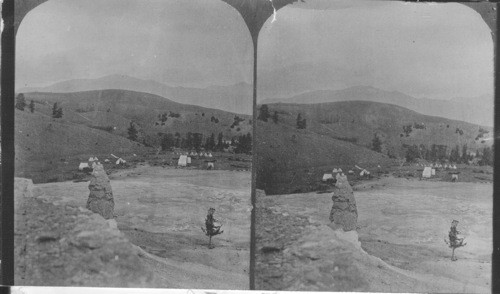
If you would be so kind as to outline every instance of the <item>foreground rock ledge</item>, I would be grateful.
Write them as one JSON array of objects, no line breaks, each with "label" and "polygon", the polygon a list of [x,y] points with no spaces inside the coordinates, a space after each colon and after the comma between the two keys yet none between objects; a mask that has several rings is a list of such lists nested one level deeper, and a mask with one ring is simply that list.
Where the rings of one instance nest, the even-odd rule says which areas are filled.
[{"label": "foreground rock ledge", "polygon": [[345,231],[349,231],[356,230],[358,213],[357,212],[356,202],[354,196],[353,190],[348,181],[346,176],[339,176],[336,183],[332,197],[333,203],[329,218],[334,228],[341,228]]},{"label": "foreground rock ledge", "polygon": [[106,219],[112,219],[114,216],[114,202],[113,195],[109,179],[102,165],[100,164],[96,164],[93,169],[93,170],[89,186],[90,193],[87,202],[87,209],[95,213],[97,213]]},{"label": "foreground rock ledge", "polygon": [[15,222],[15,285],[58,286],[130,287],[165,287],[165,283],[159,281],[157,276],[143,261],[140,257],[141,252],[129,242],[117,228],[114,220],[105,220],[100,216],[84,208],[48,202],[33,194],[31,180],[15,178],[15,197],[16,201]]}]

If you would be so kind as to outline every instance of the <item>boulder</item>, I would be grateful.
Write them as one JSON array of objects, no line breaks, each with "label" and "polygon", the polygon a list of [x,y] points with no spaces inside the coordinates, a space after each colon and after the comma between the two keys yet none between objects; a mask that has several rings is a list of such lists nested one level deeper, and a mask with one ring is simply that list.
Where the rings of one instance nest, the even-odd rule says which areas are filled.
[{"label": "boulder", "polygon": [[356,230],[357,224],[357,216],[358,218],[356,202],[354,196],[353,190],[348,181],[346,176],[339,176],[337,180],[332,197],[333,203],[329,218],[334,228],[341,228],[345,231]]},{"label": "boulder", "polygon": [[94,169],[92,173],[90,182],[89,187],[90,192],[87,203],[86,208],[95,213],[100,214],[103,218],[108,219],[112,219],[114,216],[114,201],[110,181],[102,165],[98,164]]}]

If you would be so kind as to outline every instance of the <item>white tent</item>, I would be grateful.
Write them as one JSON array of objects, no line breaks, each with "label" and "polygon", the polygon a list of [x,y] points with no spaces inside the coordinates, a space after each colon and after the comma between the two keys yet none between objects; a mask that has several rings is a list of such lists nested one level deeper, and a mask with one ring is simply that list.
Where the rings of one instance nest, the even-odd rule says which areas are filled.
[{"label": "white tent", "polygon": [[431,169],[431,175],[434,176],[436,175],[436,170],[435,169]]},{"label": "white tent", "polygon": [[187,164],[191,164],[191,157],[187,157]]},{"label": "white tent", "polygon": [[332,179],[334,179],[332,175],[333,174],[324,174],[322,180],[323,181],[325,182],[326,181],[330,179],[334,180]]},{"label": "white tent", "polygon": [[117,162],[116,160],[116,165],[122,164],[127,162],[121,158],[118,158]]},{"label": "white tent", "polygon": [[368,176],[370,174],[369,171],[368,171],[365,169],[363,169],[360,174],[360,176]]},{"label": "white tent", "polygon": [[194,156],[198,156],[198,153],[196,152],[195,151]]},{"label": "white tent", "polygon": [[339,172],[338,171],[335,167],[332,172],[335,173]]},{"label": "white tent", "polygon": [[456,165],[453,165],[452,169],[457,169]]},{"label": "white tent", "polygon": [[343,172],[341,168],[339,168],[338,171],[339,173]]},{"label": "white tent", "polygon": [[214,163],[212,162],[208,162],[207,165],[207,169],[214,169]]},{"label": "white tent", "polygon": [[350,170],[349,169],[348,174],[352,174],[350,175],[354,174],[354,171]]},{"label": "white tent", "polygon": [[212,157],[214,156],[210,153],[209,152],[208,157]]},{"label": "white tent", "polygon": [[451,179],[453,182],[458,181],[459,177],[458,179],[458,174],[452,174],[451,177]]},{"label": "white tent", "polygon": [[105,159],[104,162],[106,162],[106,163],[111,161],[109,159]]},{"label": "white tent", "polygon": [[432,169],[429,167],[425,167],[422,173],[422,178],[430,178],[432,174]]},{"label": "white tent", "polygon": [[90,168],[87,162],[84,162],[80,163],[80,164],[78,168],[79,170],[83,170],[85,168]]},{"label": "white tent", "polygon": [[133,156],[136,157],[137,156],[134,152]]},{"label": "white tent", "polygon": [[91,157],[87,160],[90,162],[94,161],[94,159],[95,158]]},{"label": "white tent", "polygon": [[178,166],[187,166],[187,158],[189,158],[185,155],[180,155],[178,162]]}]

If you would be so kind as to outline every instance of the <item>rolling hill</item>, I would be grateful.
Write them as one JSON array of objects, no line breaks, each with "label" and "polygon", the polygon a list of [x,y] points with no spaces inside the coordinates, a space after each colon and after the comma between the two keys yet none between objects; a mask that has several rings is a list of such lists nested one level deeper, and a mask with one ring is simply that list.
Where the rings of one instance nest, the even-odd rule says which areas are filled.
[{"label": "rolling hill", "polygon": [[[492,145],[492,128],[483,127],[465,122],[424,115],[395,105],[364,101],[338,102],[314,104],[268,104],[269,112],[272,116],[276,110],[279,122],[275,124],[271,118],[266,122],[258,120],[255,151],[257,155],[257,187],[265,190],[267,194],[280,194],[315,190],[323,173],[339,167],[346,171],[357,165],[367,168],[373,169],[379,165],[384,166],[394,164],[396,160],[389,157],[405,157],[407,145],[424,145],[429,149],[432,144],[446,145],[449,153],[452,147],[467,145],[469,151],[474,151]],[[370,149],[375,135],[382,140],[382,152],[376,152]],[[306,129],[297,129],[296,123],[299,112],[306,121]],[[488,132],[477,139],[481,129]],[[403,130],[403,126],[410,130],[407,135]]]},{"label": "rolling hill", "polygon": [[252,114],[252,86],[245,83],[240,83],[228,86],[213,86],[204,88],[173,87],[151,80],[144,80],[123,75],[111,75],[95,79],[76,79],[60,82],[46,87],[32,88],[22,88],[17,90],[18,93],[36,92],[55,93],[66,93],[113,89],[127,90],[132,91],[152,94],[163,97],[175,102],[213,108],[241,114]]},{"label": "rolling hill", "polygon": [[[69,93],[25,93],[26,101],[35,100],[38,111],[50,116],[54,102],[64,109],[63,120],[93,127],[113,129],[113,133],[127,138],[127,131],[131,122],[135,123],[139,130],[139,142],[145,141],[155,143],[159,133],[174,133],[178,132],[183,135],[189,132],[196,132],[201,133],[205,136],[222,132],[225,138],[228,139],[251,132],[252,126],[250,122],[251,116],[239,115],[215,109],[211,109],[192,105],[177,103],[156,95],[145,93],[123,90],[99,90],[92,91]],[[237,116],[241,121],[235,126],[231,127],[234,123]]]},{"label": "rolling hill", "polygon": [[485,95],[472,98],[454,98],[450,100],[439,100],[422,98],[418,99],[402,93],[395,91],[390,92],[367,86],[358,86],[340,90],[323,90],[311,91],[287,98],[261,100],[260,104],[281,103],[312,104],[345,101],[359,101],[357,100],[385,103],[397,105],[427,115],[444,117],[450,119],[465,121],[476,124],[489,126],[493,126],[493,95]]}]

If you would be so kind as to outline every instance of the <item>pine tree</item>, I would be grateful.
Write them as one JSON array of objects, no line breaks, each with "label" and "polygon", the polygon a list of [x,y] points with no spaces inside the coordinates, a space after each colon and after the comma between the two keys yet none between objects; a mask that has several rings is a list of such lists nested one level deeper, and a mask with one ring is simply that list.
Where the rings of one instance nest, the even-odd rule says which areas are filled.
[{"label": "pine tree", "polygon": [[274,123],[277,124],[278,122],[278,112],[276,111],[275,110],[272,118]]},{"label": "pine tree", "polygon": [[23,111],[27,104],[26,105],[26,100],[24,95],[25,94],[21,93],[16,97],[16,102],[15,107],[20,110]]},{"label": "pine tree", "polygon": [[52,117],[55,118],[61,118],[63,115],[63,111],[61,107],[58,107],[57,101],[56,103],[54,103],[52,110]]},{"label": "pine tree", "polygon": [[128,139],[133,141],[137,141],[138,137],[138,131],[135,126],[133,122],[130,122],[130,125],[127,131],[128,133]]},{"label": "pine tree", "polygon": [[374,134],[374,138],[372,140],[372,150],[373,150],[380,153],[381,151],[382,153],[382,141],[380,139],[377,135],[378,134]]},{"label": "pine tree", "polygon": [[224,148],[223,143],[223,134],[221,133],[219,133],[218,136],[217,148],[218,150],[222,150]]},{"label": "pine tree", "polygon": [[34,101],[32,99],[29,105],[29,108],[31,113],[34,113],[35,107]]},{"label": "pine tree", "polygon": [[302,118],[300,113],[299,113],[296,120],[296,125],[298,129],[301,129],[302,127]]},{"label": "pine tree", "polygon": [[258,119],[263,121],[266,122],[267,122],[269,117],[270,117],[268,106],[265,104],[264,104],[260,107],[260,110],[259,114]]},{"label": "pine tree", "polygon": [[467,163],[468,161],[467,146],[465,143],[462,147],[462,161],[463,163]]}]

